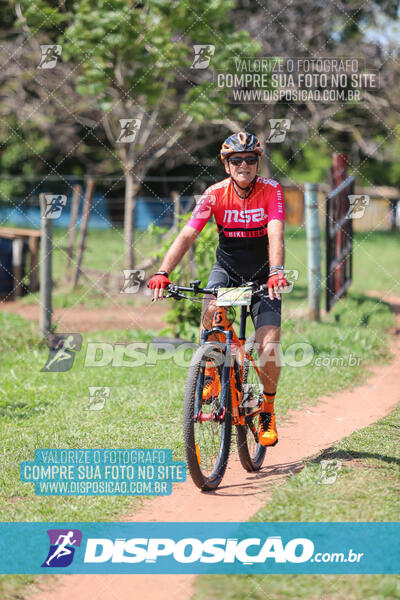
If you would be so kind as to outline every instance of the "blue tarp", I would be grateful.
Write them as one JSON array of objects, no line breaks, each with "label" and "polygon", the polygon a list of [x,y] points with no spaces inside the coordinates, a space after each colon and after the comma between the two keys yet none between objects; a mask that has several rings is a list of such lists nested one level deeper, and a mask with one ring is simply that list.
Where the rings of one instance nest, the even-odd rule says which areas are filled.
[{"label": "blue tarp", "polygon": [[[146,230],[152,222],[154,225],[162,227],[169,227],[173,225],[174,210],[174,206],[170,198],[151,200],[142,198],[138,198],[136,204],[136,210],[135,225],[137,229]],[[181,197],[181,207],[183,212],[186,212],[191,200],[191,197],[187,196],[185,197]]]},{"label": "blue tarp", "polygon": [[[22,202],[16,202],[14,206],[0,206],[0,225],[4,225],[7,223],[11,223],[17,226],[32,228],[40,228],[40,209],[38,206],[34,207],[27,206]],[[108,215],[107,205],[104,196],[95,194],[89,221],[89,227],[102,229],[111,227],[111,222]],[[70,219],[71,205],[71,196],[68,196],[66,207],[63,207],[61,214],[58,218],[53,220],[54,227],[68,227]],[[80,223],[83,207],[84,198],[82,195],[80,204],[78,224]]]},{"label": "blue tarp", "polygon": [[[146,230],[152,222],[157,226],[170,227],[173,223],[173,204],[170,198],[158,199],[155,200],[141,197],[138,197],[136,203],[135,225],[137,229]],[[20,204],[16,203],[16,206],[0,206],[0,226],[9,223],[21,227],[36,228],[40,227],[40,208],[25,206],[22,200]],[[106,200],[103,196],[95,194],[89,221],[89,227],[96,229],[106,229],[112,227]],[[68,227],[70,219],[71,205],[71,197],[68,197],[66,206],[62,210],[60,217],[53,220],[54,227]],[[183,213],[186,211],[191,201],[191,197],[187,196],[181,199]],[[80,224],[83,206],[83,196],[80,205],[78,224]],[[123,201],[121,198],[121,226],[123,218]]]}]

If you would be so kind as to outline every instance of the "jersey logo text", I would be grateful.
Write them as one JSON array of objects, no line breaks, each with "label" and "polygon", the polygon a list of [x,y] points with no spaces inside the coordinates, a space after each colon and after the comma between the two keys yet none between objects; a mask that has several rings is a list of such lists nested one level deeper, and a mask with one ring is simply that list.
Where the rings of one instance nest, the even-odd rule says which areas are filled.
[{"label": "jersey logo text", "polygon": [[239,210],[241,211],[235,209],[225,210],[223,222],[228,223],[233,222],[238,223],[242,223],[259,222],[265,219],[267,215],[262,207],[257,209]]}]

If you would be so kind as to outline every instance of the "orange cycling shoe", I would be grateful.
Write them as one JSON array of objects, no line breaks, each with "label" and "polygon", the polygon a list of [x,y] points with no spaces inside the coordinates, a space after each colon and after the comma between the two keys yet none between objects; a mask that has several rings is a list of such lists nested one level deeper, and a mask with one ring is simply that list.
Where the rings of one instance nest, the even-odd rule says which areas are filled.
[{"label": "orange cycling shoe", "polygon": [[203,398],[202,396],[203,401],[207,401],[217,397],[220,393],[221,387],[219,375],[215,366],[207,366],[204,373],[204,377]]},{"label": "orange cycling shoe", "polygon": [[263,446],[275,446],[278,442],[278,435],[275,420],[275,416],[273,412],[260,412],[259,443]]}]

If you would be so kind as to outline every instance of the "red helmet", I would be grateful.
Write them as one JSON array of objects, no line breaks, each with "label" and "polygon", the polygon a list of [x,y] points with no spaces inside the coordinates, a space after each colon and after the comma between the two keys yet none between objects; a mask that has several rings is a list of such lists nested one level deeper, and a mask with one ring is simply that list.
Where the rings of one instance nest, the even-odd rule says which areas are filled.
[{"label": "red helmet", "polygon": [[257,137],[250,133],[243,131],[230,135],[223,143],[220,153],[221,160],[223,161],[230,155],[237,152],[254,152],[260,156],[263,154],[263,150]]}]

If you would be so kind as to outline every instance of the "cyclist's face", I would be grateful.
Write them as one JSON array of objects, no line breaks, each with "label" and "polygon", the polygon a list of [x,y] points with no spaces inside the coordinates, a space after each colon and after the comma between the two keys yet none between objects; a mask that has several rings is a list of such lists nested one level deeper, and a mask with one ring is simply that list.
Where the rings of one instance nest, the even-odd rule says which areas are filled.
[{"label": "cyclist's face", "polygon": [[240,165],[235,165],[229,162],[230,158],[244,158],[248,157],[253,156],[258,158],[256,153],[252,152],[240,152],[238,153],[234,153],[225,160],[225,168],[226,172],[234,178],[238,183],[244,187],[252,182],[256,175],[258,168],[259,160],[253,165],[249,165],[242,161]]}]

